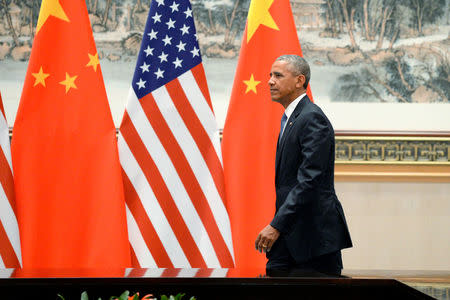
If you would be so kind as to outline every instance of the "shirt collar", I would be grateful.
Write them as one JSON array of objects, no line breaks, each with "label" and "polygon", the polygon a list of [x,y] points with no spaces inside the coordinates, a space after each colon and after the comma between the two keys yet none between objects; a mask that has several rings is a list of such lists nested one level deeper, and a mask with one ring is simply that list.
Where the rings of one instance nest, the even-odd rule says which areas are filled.
[{"label": "shirt collar", "polygon": [[306,93],[303,93],[288,105],[288,106],[285,110],[285,114],[287,117],[287,119],[289,119],[291,115],[300,101],[306,96]]}]

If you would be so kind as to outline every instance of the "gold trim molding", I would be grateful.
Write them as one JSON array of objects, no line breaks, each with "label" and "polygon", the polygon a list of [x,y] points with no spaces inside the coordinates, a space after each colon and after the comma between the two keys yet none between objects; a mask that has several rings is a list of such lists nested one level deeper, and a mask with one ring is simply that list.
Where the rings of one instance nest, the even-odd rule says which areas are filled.
[{"label": "gold trim molding", "polygon": [[450,183],[450,137],[443,137],[391,136],[341,136],[337,135],[336,142],[335,177],[337,181],[378,182],[429,182]]},{"label": "gold trim molding", "polygon": [[418,164],[414,165],[390,165],[386,164],[382,165],[378,164],[367,165],[359,164],[335,164],[335,181],[340,182],[409,182],[450,183],[450,166],[438,165],[422,165]]},{"label": "gold trim molding", "polygon": [[336,164],[370,164],[419,165],[446,165],[450,166],[450,137],[428,137],[372,136],[336,136],[336,149],[335,158]]}]

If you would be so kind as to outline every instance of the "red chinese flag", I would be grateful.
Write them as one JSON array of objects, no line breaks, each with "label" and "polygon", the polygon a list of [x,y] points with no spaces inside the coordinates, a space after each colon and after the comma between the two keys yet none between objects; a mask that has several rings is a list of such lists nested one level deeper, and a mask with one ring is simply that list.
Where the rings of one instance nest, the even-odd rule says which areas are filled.
[{"label": "red chinese flag", "polygon": [[266,257],[255,250],[254,242],[258,234],[273,219],[275,208],[275,185],[274,187],[276,142],[280,127],[280,121],[283,110],[282,106],[271,101],[268,83],[272,62],[282,54],[293,54],[302,55],[301,49],[297,35],[289,0],[253,0],[250,5],[246,28],[244,32],[239,60],[223,134],[223,139],[222,143],[226,190],[228,200],[227,205],[229,211],[235,251],[235,266],[241,268],[259,268],[264,267]]},{"label": "red chinese flag", "polygon": [[127,267],[130,263],[123,190],[114,126],[108,104],[99,62],[86,7],[85,1],[61,0],[43,0],[41,7],[33,47],[13,132],[12,151],[17,207],[22,246],[23,264],[24,268],[80,268]]}]

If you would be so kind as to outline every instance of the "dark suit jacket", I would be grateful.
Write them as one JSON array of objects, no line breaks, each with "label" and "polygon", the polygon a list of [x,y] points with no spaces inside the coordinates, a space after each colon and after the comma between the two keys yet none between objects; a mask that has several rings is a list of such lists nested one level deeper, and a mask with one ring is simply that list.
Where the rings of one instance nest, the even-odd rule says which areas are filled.
[{"label": "dark suit jacket", "polygon": [[334,131],[331,124],[321,109],[305,96],[299,103],[288,120],[282,138],[277,144],[275,184],[276,188],[276,212],[271,224],[274,228],[278,229],[286,242],[288,250],[297,263],[301,263],[315,257],[353,246],[351,240],[342,207],[335,193],[334,186],[334,169],[335,147]]}]

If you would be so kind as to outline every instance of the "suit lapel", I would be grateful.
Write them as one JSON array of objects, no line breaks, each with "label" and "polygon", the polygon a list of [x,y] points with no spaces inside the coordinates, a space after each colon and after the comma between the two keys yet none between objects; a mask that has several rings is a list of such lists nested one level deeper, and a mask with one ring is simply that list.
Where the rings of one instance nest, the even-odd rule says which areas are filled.
[{"label": "suit lapel", "polygon": [[287,121],[285,129],[281,139],[282,140],[278,139],[276,155],[276,178],[278,177],[279,167],[281,158],[287,138],[291,132],[292,129],[294,124],[298,118],[302,110],[306,105],[310,103],[310,101],[307,95],[300,101],[300,102],[296,107],[295,109]]}]

